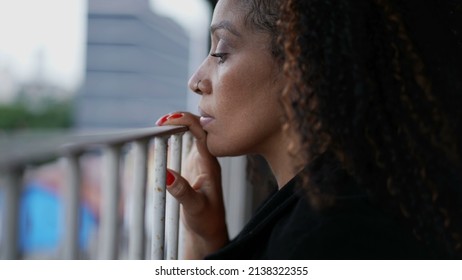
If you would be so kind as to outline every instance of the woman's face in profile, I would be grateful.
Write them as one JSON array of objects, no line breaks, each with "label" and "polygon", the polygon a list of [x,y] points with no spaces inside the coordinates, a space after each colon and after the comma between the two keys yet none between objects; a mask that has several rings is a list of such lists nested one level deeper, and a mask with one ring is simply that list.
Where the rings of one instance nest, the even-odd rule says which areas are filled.
[{"label": "woman's face in profile", "polygon": [[242,0],[220,0],[215,9],[211,25],[211,38],[212,42],[210,53],[190,79],[189,85],[192,90],[196,90],[197,84],[201,95],[200,108],[202,117],[201,122],[203,128],[207,133],[207,144],[210,152],[216,156],[231,156],[252,153],[264,154],[266,150],[273,149],[281,136],[282,110],[279,100],[284,85],[282,71],[280,66],[271,53],[270,34],[256,29],[251,22],[245,23],[244,19],[248,12],[245,4],[241,4]]}]

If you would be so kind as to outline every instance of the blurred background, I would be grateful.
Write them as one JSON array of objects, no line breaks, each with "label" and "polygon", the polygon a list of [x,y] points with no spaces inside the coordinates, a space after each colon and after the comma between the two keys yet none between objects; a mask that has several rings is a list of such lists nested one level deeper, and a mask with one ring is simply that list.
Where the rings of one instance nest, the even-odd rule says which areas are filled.
[{"label": "blurred background", "polygon": [[191,72],[207,53],[208,26],[211,14],[211,4],[205,0],[105,0],[71,0],[67,1],[53,0],[0,0],[0,131],[9,131],[28,128],[78,128],[82,129],[149,126],[162,114],[175,110],[195,109],[193,95],[189,96],[186,83]]}]

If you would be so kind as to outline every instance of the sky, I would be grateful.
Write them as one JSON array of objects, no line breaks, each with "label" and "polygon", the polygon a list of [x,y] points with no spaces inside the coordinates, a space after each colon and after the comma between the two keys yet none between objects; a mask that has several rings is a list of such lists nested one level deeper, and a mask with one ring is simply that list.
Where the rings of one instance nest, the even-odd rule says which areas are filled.
[{"label": "sky", "polygon": [[[0,73],[10,72],[15,79],[22,81],[39,78],[51,82],[70,90],[75,90],[82,83],[85,58],[86,16],[87,0],[0,0]],[[153,8],[157,13],[171,17],[179,22],[193,36],[207,25],[209,20],[209,12],[206,5],[205,0],[149,0]]]}]

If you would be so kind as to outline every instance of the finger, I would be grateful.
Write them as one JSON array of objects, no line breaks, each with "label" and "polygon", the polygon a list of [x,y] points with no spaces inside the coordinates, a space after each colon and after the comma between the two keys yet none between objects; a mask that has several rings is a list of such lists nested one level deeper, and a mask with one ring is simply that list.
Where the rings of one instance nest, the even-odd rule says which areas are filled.
[{"label": "finger", "polygon": [[186,211],[191,214],[198,213],[203,209],[205,203],[204,196],[200,193],[194,190],[190,185],[187,180],[177,173],[167,168],[167,191],[181,204],[182,204],[185,210]]},{"label": "finger", "polygon": [[210,155],[206,145],[206,133],[203,129],[200,123],[200,117],[187,112],[175,112],[166,115],[161,118],[155,123],[160,126],[167,125],[182,125],[187,126],[189,130],[195,139],[198,147],[198,151],[202,154]]}]

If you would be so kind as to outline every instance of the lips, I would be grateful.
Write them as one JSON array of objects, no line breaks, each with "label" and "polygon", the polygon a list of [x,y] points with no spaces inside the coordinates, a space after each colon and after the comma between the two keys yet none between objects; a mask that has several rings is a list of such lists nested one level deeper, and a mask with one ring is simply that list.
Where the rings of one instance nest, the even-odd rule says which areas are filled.
[{"label": "lips", "polygon": [[214,121],[214,118],[200,108],[199,107],[200,117],[200,123],[203,128],[205,127],[213,121]]}]

